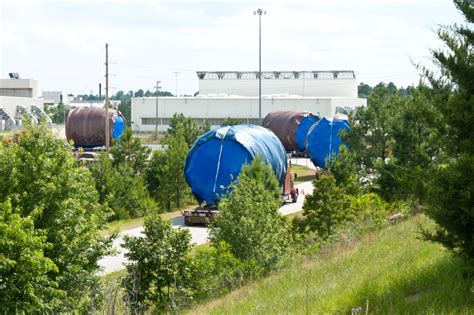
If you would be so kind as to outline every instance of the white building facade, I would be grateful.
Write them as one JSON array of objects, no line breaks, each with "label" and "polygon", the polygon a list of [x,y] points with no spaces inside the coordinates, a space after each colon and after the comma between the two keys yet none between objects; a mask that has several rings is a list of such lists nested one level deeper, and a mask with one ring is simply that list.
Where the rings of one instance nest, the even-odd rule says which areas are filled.
[{"label": "white building facade", "polygon": [[[259,124],[258,72],[233,72],[229,71],[209,72],[197,71],[199,82],[199,94],[195,97],[159,97],[157,106],[155,97],[132,98],[132,129],[136,132],[145,132],[154,131],[156,122],[160,131],[166,131],[170,120],[175,113],[181,113],[196,120],[201,123],[207,121],[213,126],[218,126],[227,118],[233,118],[242,119],[248,123]],[[308,111],[324,116],[332,115],[338,112],[346,113],[358,107],[366,105],[366,99],[357,98],[357,89],[358,83],[353,71],[273,71],[271,72],[262,72],[262,120],[270,111],[283,110]]]},{"label": "white building facade", "polygon": [[37,81],[30,79],[0,79],[0,107],[7,111],[11,116],[15,115],[17,106],[21,106],[30,109],[32,105],[34,105],[40,108],[43,108],[43,100],[37,97]]}]

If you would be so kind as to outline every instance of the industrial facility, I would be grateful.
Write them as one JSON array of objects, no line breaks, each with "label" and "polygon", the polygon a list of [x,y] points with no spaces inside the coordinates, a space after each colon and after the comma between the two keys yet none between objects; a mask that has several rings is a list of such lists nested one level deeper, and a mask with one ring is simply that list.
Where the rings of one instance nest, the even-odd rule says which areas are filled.
[{"label": "industrial facility", "polygon": [[[207,121],[212,126],[218,126],[227,118],[243,119],[246,123],[259,124],[259,71],[198,71],[199,90],[194,97],[151,97],[132,98],[131,120],[133,132],[145,132],[154,131],[157,124],[159,132],[167,130],[170,120],[176,112],[193,118],[200,123]],[[286,110],[297,111],[308,111],[323,116],[332,115],[338,113],[348,113],[357,107],[366,105],[366,99],[358,98],[357,89],[358,83],[354,71],[348,70],[340,71],[262,71],[261,76],[261,114],[262,120],[269,112]]]}]

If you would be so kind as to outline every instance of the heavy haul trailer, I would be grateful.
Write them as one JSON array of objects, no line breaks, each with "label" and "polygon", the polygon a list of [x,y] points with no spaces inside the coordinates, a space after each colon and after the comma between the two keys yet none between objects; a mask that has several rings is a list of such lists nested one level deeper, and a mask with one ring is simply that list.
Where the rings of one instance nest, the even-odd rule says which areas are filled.
[{"label": "heavy haul trailer", "polygon": [[277,178],[282,189],[282,195],[287,199],[293,193],[295,202],[297,197],[296,190],[292,186],[291,168],[288,167],[288,159],[283,145],[273,132],[268,129],[254,125],[238,125],[216,128],[206,133],[197,140],[189,152],[186,160],[185,171],[186,180],[200,206],[196,209],[183,212],[186,224],[204,224],[212,222],[218,214],[218,204],[221,197],[225,194],[230,183],[237,178],[243,166],[247,163],[251,163],[255,157],[260,156],[263,162],[270,166]]},{"label": "heavy haul trailer", "polygon": [[[182,211],[182,214],[184,218],[185,225],[191,226],[194,225],[205,225],[212,224],[215,220],[219,213],[218,206],[199,206],[194,209]],[[282,196],[281,201],[281,205],[282,205],[288,202],[296,203],[298,199],[299,193],[298,189],[294,187],[293,176],[291,170],[291,165],[288,165],[287,171],[284,182],[281,188]]]}]

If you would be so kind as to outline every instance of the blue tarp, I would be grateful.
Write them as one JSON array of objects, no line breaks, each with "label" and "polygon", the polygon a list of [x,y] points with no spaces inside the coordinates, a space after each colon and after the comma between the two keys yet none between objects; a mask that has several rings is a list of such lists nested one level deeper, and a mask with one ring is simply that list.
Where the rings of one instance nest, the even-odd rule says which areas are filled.
[{"label": "blue tarp", "polygon": [[199,203],[204,202],[209,205],[215,205],[226,191],[229,184],[237,178],[244,164],[249,164],[256,156],[261,156],[264,162],[271,166],[281,185],[284,181],[287,169],[287,159],[285,150],[279,139],[269,129],[254,125],[236,125],[216,128],[201,136],[194,144],[188,154],[185,167],[185,174],[187,182]]},{"label": "blue tarp", "polygon": [[305,147],[306,139],[309,129],[319,120],[319,116],[313,115],[309,116],[309,115],[302,119],[296,130],[296,142],[298,149],[298,151],[303,152],[305,151]]},{"label": "blue tarp", "polygon": [[119,115],[116,116],[115,121],[113,127],[112,135],[113,139],[121,139],[121,137],[122,135],[125,130],[125,123],[123,118]]},{"label": "blue tarp", "polygon": [[350,130],[350,128],[347,119],[338,117],[337,116],[333,118],[329,117],[325,117],[311,127],[308,133],[306,147],[307,152],[314,165],[324,168],[326,160],[332,154],[338,155],[339,147],[342,143],[343,144],[338,132],[343,129]]}]

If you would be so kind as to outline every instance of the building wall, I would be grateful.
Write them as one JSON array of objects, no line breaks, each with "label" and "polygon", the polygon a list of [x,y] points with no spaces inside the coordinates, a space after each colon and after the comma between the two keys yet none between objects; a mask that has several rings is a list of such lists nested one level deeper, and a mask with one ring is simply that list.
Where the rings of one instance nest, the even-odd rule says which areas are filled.
[{"label": "building wall", "polygon": [[63,103],[67,103],[68,99],[66,96],[67,95],[62,93],[64,92],[58,91],[43,91],[42,93],[42,97],[45,103],[57,104],[61,102],[61,98],[63,101]]},{"label": "building wall", "polygon": [[[213,126],[220,125],[224,119],[228,117],[245,119],[248,123],[258,124],[258,97],[200,97],[160,97],[158,100],[158,116],[159,130],[164,131],[168,128],[168,124],[170,119],[174,113],[182,113],[186,116],[194,118],[199,122],[206,120]],[[362,99],[346,97],[345,98],[325,97],[262,97],[262,120],[270,111],[283,110],[308,111],[322,115],[331,115],[336,113],[336,107],[349,108],[353,108],[366,105],[366,100]],[[139,132],[150,131],[155,131],[156,102],[156,98],[150,97],[148,98],[132,98],[131,109],[132,129]]]},{"label": "building wall", "polygon": [[[290,79],[268,80],[262,79],[262,95],[297,95],[307,97],[350,97],[357,98],[357,79]],[[246,79],[236,80],[228,79],[226,80],[199,80],[199,91],[200,95],[224,94],[228,95],[251,96],[258,96],[258,80]]]},{"label": "building wall", "polygon": [[16,111],[16,105],[20,105],[28,109],[30,109],[32,104],[40,108],[43,108],[43,99],[38,98],[16,97],[4,96],[0,96],[0,107],[4,108],[10,115],[14,116]]},{"label": "building wall", "polygon": [[37,81],[29,79],[0,79],[0,96],[24,97],[35,98],[37,97]]}]

